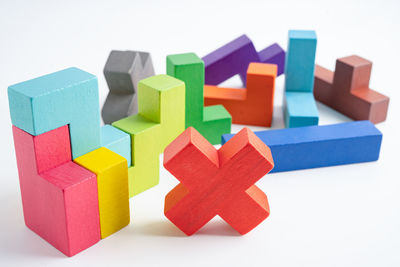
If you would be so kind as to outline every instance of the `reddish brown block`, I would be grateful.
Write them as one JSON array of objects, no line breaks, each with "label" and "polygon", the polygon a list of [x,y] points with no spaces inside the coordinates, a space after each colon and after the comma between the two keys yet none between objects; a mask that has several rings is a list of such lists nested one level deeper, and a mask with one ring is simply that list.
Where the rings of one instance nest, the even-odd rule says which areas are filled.
[{"label": "reddish brown block", "polygon": [[369,83],[372,66],[372,62],[355,55],[341,58],[336,61],[335,73],[320,66],[316,65],[315,72],[314,95],[317,100],[327,105],[349,117],[355,120],[369,120],[374,123],[378,123],[386,120],[387,113],[389,102],[389,98],[369,88]]}]

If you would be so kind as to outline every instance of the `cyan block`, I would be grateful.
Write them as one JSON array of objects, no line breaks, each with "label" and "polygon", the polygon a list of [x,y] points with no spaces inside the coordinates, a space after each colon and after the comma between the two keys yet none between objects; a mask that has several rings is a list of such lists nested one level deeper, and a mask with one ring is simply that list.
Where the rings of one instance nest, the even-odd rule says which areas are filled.
[{"label": "cyan block", "polygon": [[285,124],[287,128],[300,127],[305,126],[318,125],[319,118],[318,114],[318,110],[312,93],[298,92],[285,92],[285,99]]},{"label": "cyan block", "polygon": [[[275,164],[274,169],[270,172],[279,172],[295,170],[348,164],[374,161],[378,160],[379,156],[382,138],[382,133],[369,121],[355,121],[352,122],[321,126],[313,126],[285,129],[260,131],[254,133],[270,148]],[[234,136],[234,134],[224,134],[222,137],[222,145]]]},{"label": "cyan block", "polygon": [[69,68],[63,70],[13,85],[8,88],[8,93],[10,112],[12,124],[21,129],[35,136],[55,129],[68,124],[70,132],[72,155],[73,159],[100,147],[100,119],[97,77],[93,75],[77,68]]},{"label": "cyan block", "polygon": [[311,92],[313,91],[314,77],[315,59],[317,40],[315,31],[307,31],[289,30],[289,37],[287,53],[285,65],[285,91],[294,91]]},{"label": "cyan block", "polygon": [[285,68],[285,92],[284,107],[285,125],[287,128],[314,125],[318,125],[318,112],[313,94],[314,80],[315,57],[317,40],[315,31],[304,31],[290,30],[289,33],[288,47],[286,55]]},{"label": "cyan block", "polygon": [[127,160],[128,166],[131,166],[131,144],[130,135],[110,125],[104,125],[101,129],[101,146],[107,148],[123,157]]}]

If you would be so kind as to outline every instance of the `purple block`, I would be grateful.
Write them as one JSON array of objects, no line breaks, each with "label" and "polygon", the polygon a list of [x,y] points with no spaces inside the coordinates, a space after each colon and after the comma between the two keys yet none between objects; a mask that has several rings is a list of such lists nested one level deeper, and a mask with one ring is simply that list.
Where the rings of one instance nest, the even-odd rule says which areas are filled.
[{"label": "purple block", "polygon": [[247,68],[250,62],[258,62],[259,58],[252,42],[245,34],[241,36],[202,58],[205,65],[205,84],[212,85],[217,85],[223,82],[237,74],[241,76],[242,80],[245,84]]},{"label": "purple block", "polygon": [[275,64],[278,66],[278,70],[277,74],[278,76],[284,73],[285,53],[285,51],[276,43],[275,43],[258,52],[260,62],[265,63]]},{"label": "purple block", "polygon": [[246,76],[249,63],[254,62],[258,62],[276,64],[278,65],[278,76],[284,72],[285,52],[278,44],[274,44],[264,49],[258,53],[257,52],[251,40],[245,35],[243,35],[221,47],[202,58],[205,65],[205,84],[212,85],[217,85],[223,82],[237,74],[239,74],[244,85],[246,85]]}]

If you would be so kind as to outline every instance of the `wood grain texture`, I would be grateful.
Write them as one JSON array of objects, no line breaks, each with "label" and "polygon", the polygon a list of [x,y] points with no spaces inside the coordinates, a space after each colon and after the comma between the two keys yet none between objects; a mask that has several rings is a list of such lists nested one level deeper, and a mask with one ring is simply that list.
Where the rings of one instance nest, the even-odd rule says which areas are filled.
[{"label": "wood grain texture", "polygon": [[177,137],[185,129],[185,83],[167,75],[157,75],[140,81],[138,87],[139,113],[120,120],[113,123],[112,125],[130,135],[131,141],[131,155],[132,165],[128,168],[129,186],[129,193],[130,197],[138,194],[158,184],[159,180],[159,155],[169,143]]},{"label": "wood grain texture", "polygon": [[244,128],[227,143],[217,150],[193,128],[189,127],[164,150],[164,167],[178,179],[181,183],[173,189],[166,195],[164,212],[166,217],[187,235],[193,234],[218,214],[237,231],[241,234],[245,234],[254,228],[270,215],[267,196],[253,184],[271,170],[274,164],[269,148],[256,137],[248,128]]},{"label": "wood grain texture", "polygon": [[[343,123],[330,125],[301,127],[286,129],[259,131],[255,133],[271,150],[275,163],[274,169],[270,173],[332,166],[347,164],[375,161],[379,158],[382,137],[382,133],[369,121],[357,121],[355,122]],[[222,144],[233,138],[232,134],[222,135]]]},{"label": "wood grain texture", "polygon": [[207,140],[213,144],[219,144],[221,135],[230,132],[232,119],[231,116],[222,105],[204,107],[204,95],[203,91],[204,83],[204,62],[194,53],[167,55],[167,74],[172,76],[184,82],[186,90],[185,93],[185,127],[195,127]]},{"label": "wood grain texture", "polygon": [[99,213],[96,175],[72,162],[68,126],[64,126],[37,136],[33,136],[13,125],[13,133],[19,176],[25,223],[29,228],[67,256],[72,256],[96,243],[100,240]]},{"label": "wood grain texture", "polygon": [[206,85],[204,87],[204,102],[205,106],[222,104],[232,116],[232,123],[270,127],[272,122],[275,81],[277,73],[277,65],[258,63],[250,63],[247,73],[247,84],[246,88],[237,89],[235,88],[224,88],[216,86]]}]

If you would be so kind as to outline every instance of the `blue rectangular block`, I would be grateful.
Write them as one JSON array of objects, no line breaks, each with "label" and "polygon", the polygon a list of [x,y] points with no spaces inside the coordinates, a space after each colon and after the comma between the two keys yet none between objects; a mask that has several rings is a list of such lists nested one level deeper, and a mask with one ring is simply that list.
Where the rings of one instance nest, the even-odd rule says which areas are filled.
[{"label": "blue rectangular block", "polygon": [[105,147],[118,154],[126,159],[129,167],[131,166],[131,140],[130,135],[110,125],[104,125],[101,129],[101,147]]},{"label": "blue rectangular block", "polygon": [[[260,131],[255,133],[271,150],[275,165],[274,169],[270,172],[279,172],[295,170],[365,162],[374,161],[378,160],[379,156],[382,137],[382,133],[369,121],[355,121],[353,122],[322,126],[313,126],[275,130]],[[222,136],[222,144],[226,143],[229,139],[233,137],[233,134],[226,134]]]},{"label": "blue rectangular block", "polygon": [[301,92],[285,92],[285,124],[287,128],[300,127],[305,126],[318,125],[319,118],[318,114],[318,110],[315,102],[313,93]]},{"label": "blue rectangular block", "polygon": [[290,30],[289,33],[288,48],[286,53],[285,72],[285,90],[290,91],[313,92],[315,59],[317,40],[315,31],[302,31]]},{"label": "blue rectangular block", "polygon": [[53,73],[30,80],[13,85],[8,88],[8,93],[10,112],[12,124],[34,136],[50,131],[65,125],[69,124],[72,153],[73,158],[81,156],[91,151],[100,147],[100,123],[98,89],[97,78],[93,75],[81,70],[77,68],[69,68],[64,70]]}]

